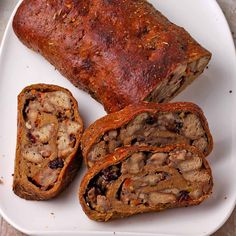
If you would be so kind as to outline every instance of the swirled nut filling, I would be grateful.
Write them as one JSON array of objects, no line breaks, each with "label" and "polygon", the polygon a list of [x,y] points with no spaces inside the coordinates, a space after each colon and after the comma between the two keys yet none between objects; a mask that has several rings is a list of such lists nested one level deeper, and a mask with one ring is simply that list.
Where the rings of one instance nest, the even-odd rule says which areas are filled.
[{"label": "swirled nut filling", "polygon": [[156,102],[160,103],[169,101],[182,91],[197,77],[203,72],[205,68],[208,63],[209,59],[206,55],[205,57],[203,57],[198,60],[191,62],[187,64],[182,64],[176,67],[176,69],[161,83],[149,94],[145,100],[151,102]]},{"label": "swirled nut filling", "polygon": [[92,146],[88,154],[88,166],[93,166],[95,162],[102,159],[106,155],[114,152],[115,149],[119,147],[131,145],[150,145],[160,147],[172,144],[183,143],[195,146],[204,153],[207,152],[208,144],[207,136],[202,123],[198,116],[193,113],[185,111],[186,112],[160,112],[155,114],[151,114],[146,112],[138,114],[133,120],[119,128],[106,132],[97,143]]},{"label": "swirled nut filling", "polygon": [[73,105],[69,95],[65,92],[61,91],[43,91],[33,90],[28,92],[26,96],[25,104],[22,111],[25,123],[21,147],[21,165],[27,166],[24,171],[27,177],[30,182],[42,190],[48,190],[53,187],[54,183],[56,182],[61,169],[62,169],[67,158],[72,152],[76,142],[76,137],[81,128],[81,124],[75,121],[74,114]]},{"label": "swirled nut filling", "polygon": [[125,215],[131,212],[143,212],[148,209],[162,209],[181,206],[193,205],[202,201],[211,193],[213,183],[211,173],[203,157],[190,150],[179,147],[176,147],[169,151],[137,151],[127,155],[127,157],[101,170],[88,181],[87,190],[83,196],[84,200],[90,209],[100,213],[119,212]]}]

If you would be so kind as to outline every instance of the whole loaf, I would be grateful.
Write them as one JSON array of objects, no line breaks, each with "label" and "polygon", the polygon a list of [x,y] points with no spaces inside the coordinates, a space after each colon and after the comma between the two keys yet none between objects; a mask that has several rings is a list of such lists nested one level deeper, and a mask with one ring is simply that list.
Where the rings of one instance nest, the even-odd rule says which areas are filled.
[{"label": "whole loaf", "polygon": [[88,92],[98,101],[102,104],[107,112],[115,112],[130,104],[136,103],[143,100],[155,102],[167,102],[173,98],[202,73],[212,55],[200,45],[182,28],[172,23],[145,0],[70,0],[24,0],[18,9],[13,21],[13,29],[20,40],[28,47],[40,53],[58,70],[76,86]]}]

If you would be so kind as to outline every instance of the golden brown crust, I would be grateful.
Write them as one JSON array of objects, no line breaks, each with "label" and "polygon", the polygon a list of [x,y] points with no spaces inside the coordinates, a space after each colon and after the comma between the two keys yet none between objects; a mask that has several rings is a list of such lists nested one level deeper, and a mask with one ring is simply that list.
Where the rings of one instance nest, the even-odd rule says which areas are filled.
[{"label": "golden brown crust", "polygon": [[[82,161],[81,151],[79,146],[83,130],[83,122],[79,114],[77,102],[69,90],[55,85],[39,84],[34,84],[23,89],[21,93],[18,96],[18,107],[17,130],[17,142],[16,151],[15,166],[13,184],[13,190],[15,193],[17,195],[28,200],[45,200],[53,198],[57,196],[62,190],[68,186],[68,185],[73,179],[77,173]],[[74,112],[75,121],[77,121],[81,126],[80,130],[76,136],[76,142],[73,150],[66,159],[64,166],[61,170],[57,180],[54,185],[50,190],[45,191],[41,190],[35,185],[28,181],[27,180],[24,175],[24,171],[18,167],[22,157],[21,156],[20,146],[23,138],[23,131],[25,128],[25,122],[23,116],[23,110],[25,102],[25,94],[32,90],[44,92],[62,91],[69,95],[72,105]]]},{"label": "golden brown crust", "polygon": [[[107,221],[112,219],[121,218],[129,216],[136,214],[147,212],[155,212],[164,210],[170,208],[182,207],[186,207],[199,204],[207,198],[209,197],[212,192],[213,184],[212,177],[212,173],[210,167],[208,163],[201,152],[196,148],[192,146],[186,145],[170,145],[172,146],[162,147],[162,148],[147,146],[148,147],[142,146],[133,146],[129,147],[119,148],[112,154],[106,156],[106,159],[98,163],[88,170],[88,171],[82,180],[79,191],[79,196],[80,202],[84,211],[89,218],[93,220],[100,221]],[[90,180],[97,174],[101,171],[112,165],[114,165],[123,161],[129,156],[135,153],[140,151],[147,152],[165,152],[167,153],[172,151],[177,148],[187,150],[195,154],[201,158],[204,167],[207,171],[211,178],[210,183],[210,188],[208,191],[208,193],[195,200],[192,199],[188,201],[181,202],[177,202],[174,204],[165,204],[161,207],[148,207],[143,211],[133,208],[133,210],[128,212],[123,212],[113,211],[112,209],[107,212],[102,213],[95,210],[92,210],[86,202],[84,196],[87,190]]]},{"label": "golden brown crust", "polygon": [[161,112],[167,112],[188,111],[193,113],[197,115],[201,122],[206,133],[208,141],[208,145],[207,152],[203,154],[206,156],[212,151],[213,147],[213,141],[212,136],[209,129],[208,123],[205,117],[203,112],[200,107],[193,103],[187,102],[181,102],[162,104],[142,102],[137,104],[130,105],[119,111],[118,112],[109,114],[99,119],[89,126],[85,131],[82,137],[81,141],[81,145],[84,159],[88,167],[88,154],[93,146],[107,131],[119,128],[124,125],[131,121],[136,116],[141,113],[147,112],[151,114],[155,114]]},{"label": "golden brown crust", "polygon": [[[182,86],[182,90],[201,73],[211,57],[211,53],[199,45],[184,29],[173,24],[150,4],[144,0],[133,1],[129,0],[122,1],[118,0],[96,0],[96,4],[90,0],[77,1],[67,0],[60,1],[36,0],[24,0],[18,9],[13,21],[13,29],[20,40],[28,47],[41,54],[76,86],[88,92],[103,105],[107,112],[115,112],[131,104],[147,99],[154,90],[171,76],[180,65],[187,65],[193,62],[199,63],[199,59],[204,59],[205,61],[199,70],[193,71],[192,76],[186,76],[186,83]],[[177,95],[180,90],[166,98],[165,102]]]}]

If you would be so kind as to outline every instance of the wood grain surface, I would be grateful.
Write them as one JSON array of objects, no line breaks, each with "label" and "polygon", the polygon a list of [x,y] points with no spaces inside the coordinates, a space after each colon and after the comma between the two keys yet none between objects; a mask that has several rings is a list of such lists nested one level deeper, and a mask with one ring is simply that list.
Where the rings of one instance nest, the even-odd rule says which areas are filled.
[{"label": "wood grain surface", "polygon": [[[217,0],[218,4],[219,3],[223,10],[224,14],[225,14],[231,28],[232,34],[234,38],[235,44],[236,42],[236,0]],[[8,20],[16,4],[17,4],[18,0],[0,0],[0,43]],[[236,236],[236,209],[235,209],[231,216],[225,224],[217,232],[212,235],[214,236]],[[26,235],[16,230],[4,220],[3,220],[0,215],[0,236],[21,236]]]}]

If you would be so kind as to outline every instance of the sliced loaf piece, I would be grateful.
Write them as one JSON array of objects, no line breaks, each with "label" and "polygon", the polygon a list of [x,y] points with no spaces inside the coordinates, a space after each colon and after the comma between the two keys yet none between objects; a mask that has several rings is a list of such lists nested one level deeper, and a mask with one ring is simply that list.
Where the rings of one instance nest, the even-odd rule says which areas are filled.
[{"label": "sliced loaf piece", "polygon": [[15,165],[13,191],[19,196],[26,199],[35,200],[46,200],[57,196],[72,180],[77,172],[82,159],[79,147],[81,137],[83,129],[83,123],[79,114],[77,102],[68,90],[55,85],[37,84],[26,87],[18,96],[18,124],[17,141]]}]

